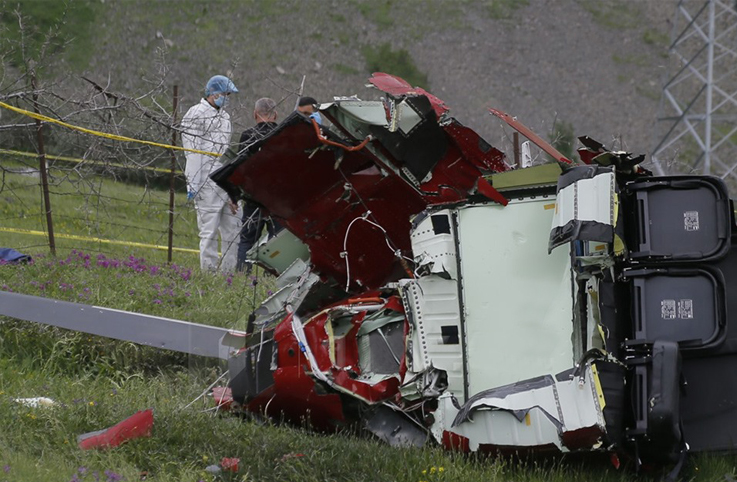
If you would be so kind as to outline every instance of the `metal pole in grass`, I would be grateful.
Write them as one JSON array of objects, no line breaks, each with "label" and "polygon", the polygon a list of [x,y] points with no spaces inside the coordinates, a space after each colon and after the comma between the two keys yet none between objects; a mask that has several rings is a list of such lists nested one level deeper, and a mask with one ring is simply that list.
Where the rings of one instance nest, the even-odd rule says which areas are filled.
[{"label": "metal pole in grass", "polygon": [[[176,157],[173,149],[170,149],[171,161],[169,207],[168,247],[168,263],[172,263],[173,243],[174,208],[175,190],[175,179]],[[176,130],[174,126],[176,123],[176,117],[178,106],[178,86],[175,84],[173,91],[173,102],[172,125],[172,136],[171,145],[176,146]]]},{"label": "metal pole in grass", "polygon": [[[36,118],[38,148],[39,168],[41,177],[42,189],[46,214],[47,227],[50,251],[53,256],[56,256],[55,241],[53,225],[52,211],[49,194],[47,170],[44,142],[42,131],[42,124],[40,120]],[[38,98],[36,84],[36,79],[35,70],[31,70],[31,86],[33,90],[32,94],[34,110],[35,114],[40,114],[37,102]]]}]

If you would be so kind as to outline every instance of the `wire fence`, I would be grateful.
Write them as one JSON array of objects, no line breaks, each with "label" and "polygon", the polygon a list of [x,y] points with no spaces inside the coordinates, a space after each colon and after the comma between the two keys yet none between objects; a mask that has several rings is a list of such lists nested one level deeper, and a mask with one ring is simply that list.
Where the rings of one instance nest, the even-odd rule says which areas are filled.
[{"label": "wire fence", "polygon": [[[166,251],[169,263],[176,256],[187,256],[190,263],[196,262],[191,256],[198,252],[199,237],[193,202],[188,200],[184,169],[186,163],[180,141],[182,112],[189,106],[179,107],[177,87],[166,84],[166,68],[148,91],[133,96],[115,91],[110,84],[83,77],[73,83],[42,85],[35,70],[29,69],[20,81],[0,83],[0,240],[0,247],[11,247],[21,251],[40,252],[45,247],[54,254],[57,247],[67,250],[94,247],[100,251],[130,248]],[[297,90],[285,89],[279,104],[300,94]],[[248,126],[233,124],[232,140],[237,141],[241,132]]]}]

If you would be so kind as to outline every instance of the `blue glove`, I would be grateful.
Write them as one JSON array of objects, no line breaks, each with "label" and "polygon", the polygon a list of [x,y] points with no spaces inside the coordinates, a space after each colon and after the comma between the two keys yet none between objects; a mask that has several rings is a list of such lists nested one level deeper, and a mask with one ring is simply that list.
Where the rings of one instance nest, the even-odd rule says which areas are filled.
[{"label": "blue glove", "polygon": [[193,191],[188,191],[187,196],[187,200],[189,201],[193,200],[195,196],[195,192]]}]

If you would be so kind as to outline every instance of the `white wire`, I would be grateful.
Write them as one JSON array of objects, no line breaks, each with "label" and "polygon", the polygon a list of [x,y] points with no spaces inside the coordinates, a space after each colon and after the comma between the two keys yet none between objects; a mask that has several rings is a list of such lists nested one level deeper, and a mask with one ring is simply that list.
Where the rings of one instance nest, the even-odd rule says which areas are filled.
[{"label": "white wire", "polygon": [[257,363],[259,363],[262,350],[264,343],[264,334],[265,330],[263,326],[262,325],[261,331],[261,335],[259,344],[259,348],[257,356]]},{"label": "white wire", "polygon": [[380,229],[384,235],[386,245],[395,256],[400,259],[404,258],[406,261],[414,262],[412,259],[407,257],[402,254],[400,249],[396,249],[392,246],[387,232],[382,226],[375,222],[367,219],[371,213],[370,209],[363,214],[355,218],[351,221],[346,229],[341,256],[345,259],[346,267],[346,286],[345,291],[349,290],[351,278],[350,277],[350,268],[347,247],[347,242],[348,236],[353,225],[357,221],[362,220]]},{"label": "white wire", "polygon": [[229,373],[229,370],[227,370],[221,375],[210,385],[197,397],[184,407],[181,409],[183,410],[187,409],[189,407],[193,404],[198,400],[207,394],[209,391],[211,389],[224,377]]}]

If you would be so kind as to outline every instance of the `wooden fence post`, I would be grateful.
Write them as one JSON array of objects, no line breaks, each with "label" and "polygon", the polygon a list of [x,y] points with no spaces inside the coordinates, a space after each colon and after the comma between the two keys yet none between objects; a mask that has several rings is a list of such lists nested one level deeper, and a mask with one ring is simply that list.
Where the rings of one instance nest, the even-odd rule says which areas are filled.
[{"label": "wooden fence post", "polygon": [[[48,233],[50,251],[52,256],[56,256],[56,252],[52,212],[48,185],[48,181],[46,159],[42,129],[43,125],[39,119],[35,119],[36,124],[38,147],[39,168],[41,179],[42,189],[46,214],[47,229]],[[33,90],[32,94],[34,110],[35,114],[40,114],[37,101],[38,99],[37,91],[35,70],[31,70],[31,86]]]}]

